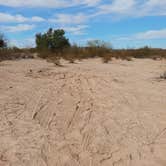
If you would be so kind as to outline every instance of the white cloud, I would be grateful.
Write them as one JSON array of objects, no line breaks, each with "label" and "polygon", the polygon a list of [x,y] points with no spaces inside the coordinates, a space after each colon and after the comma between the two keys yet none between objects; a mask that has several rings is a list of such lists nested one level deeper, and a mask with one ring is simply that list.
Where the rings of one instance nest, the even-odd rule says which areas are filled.
[{"label": "white cloud", "polygon": [[87,25],[78,25],[74,26],[66,26],[60,27],[63,29],[67,32],[75,35],[81,35],[85,34],[85,29],[89,28],[88,27]]},{"label": "white cloud", "polygon": [[147,15],[148,16],[162,15],[166,15],[166,0],[148,0],[146,3],[141,6],[142,8],[143,6],[143,10],[142,15],[140,11],[140,15],[145,16]]},{"label": "white cloud", "polygon": [[36,22],[40,22],[47,21],[43,18],[38,16],[33,16],[32,18],[28,18],[29,21]]},{"label": "white cloud", "polygon": [[0,13],[0,22],[23,22],[27,21],[27,18],[26,18],[21,15],[15,15],[15,16],[5,13]]},{"label": "white cloud", "polygon": [[[97,0],[27,0],[29,1],[21,0],[0,0],[0,5],[2,5],[14,7],[33,7],[54,8],[63,8],[77,6],[83,5],[88,6],[94,7],[94,11],[95,11],[90,17],[106,14],[115,14],[122,17],[128,16],[133,17],[138,17],[156,15],[166,15],[166,0],[112,0],[104,2],[105,1]],[[68,18],[64,15],[60,14],[56,17],[49,20],[55,22],[59,21],[60,22]],[[17,20],[21,20],[28,19],[20,15],[15,16]],[[43,18],[38,18],[37,21],[43,21]],[[8,19],[12,19],[11,16],[8,16]],[[68,16],[69,20],[72,19],[70,18],[72,17]],[[3,14],[0,18],[2,19]],[[82,15],[80,18],[84,17]],[[88,11],[85,8],[86,12]],[[57,21],[55,20],[58,19]]]},{"label": "white cloud", "polygon": [[58,28],[62,28],[63,29],[67,32],[74,35],[82,35],[86,33],[86,30],[88,27],[89,26],[84,24],[89,20],[89,16],[82,13],[76,13],[78,14],[73,15],[75,14],[59,14],[55,15],[55,17],[48,20],[48,21],[52,23],[56,23]]},{"label": "white cloud", "polygon": [[15,32],[19,32],[32,30],[35,26],[36,25],[23,24],[19,24],[15,26],[0,26],[0,30],[1,30],[5,32],[5,31],[13,33]]},{"label": "white cloud", "polygon": [[56,23],[57,25],[55,26],[63,28],[66,31],[75,35],[81,35],[85,33],[85,29],[87,28],[87,25],[83,25],[88,21],[88,16],[85,15],[81,13],[75,14],[58,14],[53,17],[54,18],[46,19],[41,18],[43,17],[34,16],[30,18],[22,16],[23,15],[11,15],[7,13],[0,13],[0,23],[21,23],[15,26],[10,25],[2,25],[0,26],[0,30],[4,31],[13,32],[19,32],[31,30],[34,28],[34,25],[24,24],[20,24],[23,23],[31,22],[35,23],[45,21],[51,28],[52,23]]},{"label": "white cloud", "polygon": [[88,18],[89,17],[81,13],[77,13],[79,14],[58,14],[54,17],[56,18],[52,18],[48,20],[51,22],[57,23],[62,25],[69,24],[80,24],[86,22]]},{"label": "white cloud", "polygon": [[94,6],[100,3],[102,1],[100,0],[83,0],[85,1],[81,0],[79,1],[84,3],[82,4],[87,4],[89,6]]},{"label": "white cloud", "polygon": [[0,5],[15,7],[40,7],[55,8],[59,8],[75,6],[80,5],[84,5],[93,6],[99,3],[101,1],[99,0],[25,0],[27,1],[23,0],[0,0]]},{"label": "white cloud", "polygon": [[149,39],[166,39],[166,29],[163,29],[159,30],[150,30],[145,32],[139,33],[135,35],[134,34],[134,38],[142,40],[142,39],[146,39],[144,40]]},{"label": "white cloud", "polygon": [[99,14],[102,14],[115,13],[119,14],[126,13],[130,12],[134,7],[134,6],[136,3],[136,1],[134,0],[126,0],[128,1],[124,0],[115,0],[110,4],[101,5],[99,8],[100,9]]},{"label": "white cloud", "polygon": [[166,29],[163,29],[159,30],[151,30],[143,32],[141,32],[131,35],[127,35],[119,37],[114,37],[115,40],[127,41],[131,41],[129,40],[133,41],[138,40],[136,41],[141,40],[145,40],[160,39],[166,39]]},{"label": "white cloud", "polygon": [[0,0],[0,4],[5,6],[20,7],[26,6],[27,7],[59,7],[66,6],[67,4],[66,2],[62,0],[63,1],[47,0],[27,0],[29,1],[21,0]]},{"label": "white cloud", "polygon": [[116,14],[117,16],[124,17],[128,16],[131,17],[136,17],[151,16],[162,15],[166,15],[166,0],[129,0],[114,0],[110,3],[107,3],[102,5],[98,7],[98,11],[95,15],[95,16],[105,14]]},{"label": "white cloud", "polygon": [[1,13],[0,11],[0,22],[3,23],[1,22],[5,23],[14,22],[14,23],[19,22],[17,23],[28,22],[40,22],[45,21],[45,19],[41,17],[36,16],[30,17],[32,18],[25,17],[19,14],[15,15],[13,15],[6,13]]}]

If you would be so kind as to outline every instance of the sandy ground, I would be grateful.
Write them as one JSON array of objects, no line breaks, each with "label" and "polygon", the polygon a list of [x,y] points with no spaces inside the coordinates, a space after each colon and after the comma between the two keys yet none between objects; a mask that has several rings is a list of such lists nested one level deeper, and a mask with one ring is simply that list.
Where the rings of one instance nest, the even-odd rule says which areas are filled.
[{"label": "sandy ground", "polygon": [[73,64],[67,64],[63,67],[55,67],[54,65],[43,60],[33,60],[5,61],[0,63],[0,166],[166,166],[166,81],[158,79],[160,75],[166,68],[166,61],[141,60],[125,61],[114,61],[107,64],[102,64],[100,59],[87,60]]}]

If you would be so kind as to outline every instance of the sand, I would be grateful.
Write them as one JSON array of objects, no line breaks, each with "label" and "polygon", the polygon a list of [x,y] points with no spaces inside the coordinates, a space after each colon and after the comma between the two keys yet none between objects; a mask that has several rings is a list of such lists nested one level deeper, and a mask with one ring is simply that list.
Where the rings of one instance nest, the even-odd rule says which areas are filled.
[{"label": "sand", "polygon": [[166,166],[166,81],[158,78],[166,68],[166,60],[155,61],[146,59],[129,61],[114,60],[108,64],[103,64],[100,59],[91,59],[73,64],[64,63],[64,67],[56,67],[51,63],[38,59],[31,60],[5,61],[0,63],[0,166]]}]

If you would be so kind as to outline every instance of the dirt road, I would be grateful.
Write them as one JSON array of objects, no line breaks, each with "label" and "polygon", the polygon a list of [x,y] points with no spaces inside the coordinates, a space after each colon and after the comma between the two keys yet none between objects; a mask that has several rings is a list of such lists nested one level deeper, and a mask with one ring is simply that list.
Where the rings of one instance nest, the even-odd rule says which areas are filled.
[{"label": "dirt road", "polygon": [[166,166],[166,82],[158,78],[166,66],[166,61],[141,60],[125,61],[114,61],[109,64],[102,64],[100,59],[87,60],[73,64],[65,64],[64,67],[56,67],[52,64],[48,63],[43,60],[34,60],[6,61],[0,63],[0,166]]}]

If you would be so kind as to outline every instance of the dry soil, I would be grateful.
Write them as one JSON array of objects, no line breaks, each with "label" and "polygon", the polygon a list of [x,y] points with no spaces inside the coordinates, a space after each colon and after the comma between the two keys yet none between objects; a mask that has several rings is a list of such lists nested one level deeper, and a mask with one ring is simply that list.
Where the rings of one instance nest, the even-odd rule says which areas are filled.
[{"label": "dry soil", "polygon": [[98,59],[91,59],[82,61],[75,64],[69,64],[65,62],[63,67],[55,67],[54,64],[38,59],[31,60],[5,61],[0,63],[0,166],[166,166],[166,81],[159,79],[160,75],[166,68],[166,61],[162,60],[158,61],[150,60],[146,59],[142,60],[125,61],[115,60],[108,64],[104,64]]}]

